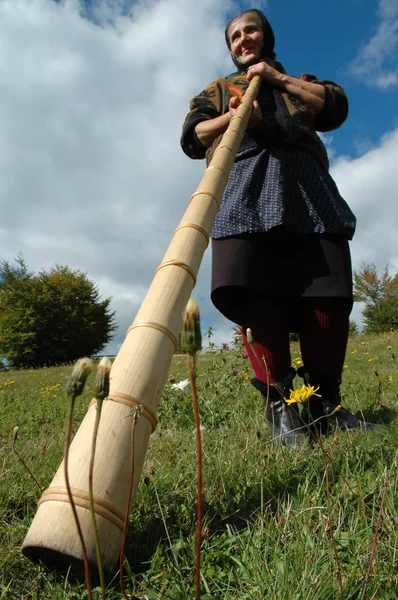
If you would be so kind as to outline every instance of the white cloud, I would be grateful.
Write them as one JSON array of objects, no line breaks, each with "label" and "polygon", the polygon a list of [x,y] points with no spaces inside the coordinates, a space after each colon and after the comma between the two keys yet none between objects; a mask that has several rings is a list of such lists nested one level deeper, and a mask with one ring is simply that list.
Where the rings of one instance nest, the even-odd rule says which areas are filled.
[{"label": "white cloud", "polygon": [[398,84],[398,70],[396,66],[398,61],[398,5],[397,0],[379,0],[378,15],[378,22],[373,35],[369,41],[363,45],[351,66],[352,72],[360,79],[364,81],[370,86],[377,87],[384,90],[392,87]]},{"label": "white cloud", "polygon": [[[0,99],[0,200],[3,218],[0,227],[1,259],[11,261],[21,250],[31,270],[49,268],[56,263],[82,270],[98,283],[103,297],[112,295],[120,327],[113,349],[119,345],[139,306],[204,169],[204,163],[190,161],[180,150],[179,137],[190,98],[219,74],[233,69],[223,39],[225,12],[233,9],[233,2],[216,3],[211,0],[166,0],[134,4],[130,18],[119,14],[126,3],[97,2],[93,8],[97,20],[113,21],[113,26],[98,26],[81,16],[81,4],[76,0],[66,0],[60,4],[45,0],[3,0],[0,4],[0,68],[2,84]],[[208,297],[209,260],[201,280],[202,296]]]},{"label": "white cloud", "polygon": [[398,16],[398,5],[396,1],[397,0],[380,0],[379,8],[379,12],[381,16],[382,19],[391,19],[397,16]]},{"label": "white cloud", "polygon": [[[398,171],[396,166],[398,153],[398,127],[382,137],[378,145],[372,148],[367,147],[360,158],[341,157],[336,159],[332,164],[331,173],[337,184],[341,193],[357,216],[357,229],[351,244],[353,270],[358,271],[363,263],[374,263],[379,273],[388,265],[391,274],[398,272],[398,248],[397,244],[398,202]],[[362,326],[362,311],[364,307],[364,303],[355,303],[351,318]]]},{"label": "white cloud", "polygon": [[350,205],[358,219],[357,230],[352,243],[353,270],[358,270],[362,262],[369,263],[374,263],[379,270],[389,265],[392,273],[398,271],[397,225],[398,221],[398,172],[397,167],[398,145],[398,128],[381,138],[378,146],[356,159],[345,158],[335,162],[331,171],[341,193]]},{"label": "white cloud", "polygon": [[327,133],[319,132],[318,134],[326,148],[328,153],[329,161],[330,162],[331,162],[335,159],[336,155],[335,148],[334,150],[333,143],[333,134],[331,133]]}]

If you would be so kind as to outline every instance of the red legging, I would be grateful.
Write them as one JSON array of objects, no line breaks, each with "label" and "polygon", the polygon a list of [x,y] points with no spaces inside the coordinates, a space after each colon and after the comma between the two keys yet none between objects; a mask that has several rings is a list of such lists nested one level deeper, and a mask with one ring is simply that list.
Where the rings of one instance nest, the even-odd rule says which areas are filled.
[{"label": "red legging", "polygon": [[[335,299],[313,298],[309,299],[300,299],[298,307],[293,307],[300,339],[300,346],[302,358],[306,371],[330,376],[339,380],[343,368],[349,329],[349,316],[351,309],[351,303],[345,300]],[[243,341],[257,379],[270,383],[283,381],[291,365],[289,336],[292,307],[287,301],[268,301],[252,303],[247,311],[247,317],[242,324],[243,332]],[[252,330],[255,354],[247,341],[246,331],[248,327]]]}]

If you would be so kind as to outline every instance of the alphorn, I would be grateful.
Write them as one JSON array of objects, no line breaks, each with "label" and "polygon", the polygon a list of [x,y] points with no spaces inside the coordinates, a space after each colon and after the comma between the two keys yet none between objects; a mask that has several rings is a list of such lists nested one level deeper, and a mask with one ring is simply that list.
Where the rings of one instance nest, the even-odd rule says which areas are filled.
[{"label": "alphorn", "polygon": [[[104,569],[111,572],[117,564],[121,547],[123,524],[128,494],[128,483],[131,470],[130,455],[132,420],[135,406],[141,407],[141,415],[136,424],[134,436],[135,452],[133,498],[137,488],[145,457],[150,436],[157,424],[156,410],[166,381],[182,324],[182,315],[196,281],[198,271],[232,166],[252,112],[252,106],[262,79],[257,75],[252,80],[215,153],[174,234],[163,260],[157,269],[152,283],[116,357],[111,370],[109,397],[104,401],[98,435],[93,480],[95,509]],[[38,503],[38,509],[23,543],[22,552],[29,559],[42,562],[52,568],[67,567],[72,564],[81,564],[82,552],[66,490],[62,462],[48,489],[44,491]],[[69,464],[70,483],[87,550],[89,562],[95,567],[96,557],[88,494],[88,476],[96,403],[92,401],[70,447]]]}]

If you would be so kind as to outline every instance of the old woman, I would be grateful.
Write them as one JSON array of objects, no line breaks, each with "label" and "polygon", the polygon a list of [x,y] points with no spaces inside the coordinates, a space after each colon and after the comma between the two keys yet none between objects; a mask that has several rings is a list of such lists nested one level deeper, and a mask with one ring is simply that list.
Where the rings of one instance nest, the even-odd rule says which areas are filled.
[{"label": "old woman", "polygon": [[[310,426],[325,433],[331,428],[351,429],[372,428],[343,408],[335,410],[342,403],[339,390],[349,330],[349,316],[353,305],[351,264],[349,242],[355,231],[356,219],[330,175],[327,152],[318,134],[338,128],[348,116],[348,103],[343,89],[333,81],[321,80],[311,73],[298,78],[287,74],[282,64],[276,60],[274,32],[264,14],[252,8],[236,16],[226,26],[225,37],[236,71],[225,78],[218,78],[193,99],[184,124],[181,142],[183,150],[190,158],[210,160],[238,106],[249,81],[257,74],[263,79],[246,133],[238,151],[212,232],[212,301],[222,314],[242,327],[244,341],[255,375],[252,383],[263,395],[266,406],[266,416],[273,439],[295,448]],[[289,332],[298,332],[303,365],[299,372],[306,384],[318,389],[300,416],[296,406],[286,403],[295,373],[291,366]],[[248,342],[245,331],[252,330],[254,345]]]}]

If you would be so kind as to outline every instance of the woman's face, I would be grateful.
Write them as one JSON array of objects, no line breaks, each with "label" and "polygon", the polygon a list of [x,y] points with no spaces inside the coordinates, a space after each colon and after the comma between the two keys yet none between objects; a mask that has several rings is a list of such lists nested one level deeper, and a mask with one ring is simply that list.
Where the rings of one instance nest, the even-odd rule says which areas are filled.
[{"label": "woman's face", "polygon": [[254,64],[258,61],[263,44],[263,30],[255,14],[248,13],[239,17],[231,23],[228,32],[232,54],[244,65],[249,65]]}]

